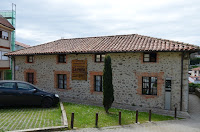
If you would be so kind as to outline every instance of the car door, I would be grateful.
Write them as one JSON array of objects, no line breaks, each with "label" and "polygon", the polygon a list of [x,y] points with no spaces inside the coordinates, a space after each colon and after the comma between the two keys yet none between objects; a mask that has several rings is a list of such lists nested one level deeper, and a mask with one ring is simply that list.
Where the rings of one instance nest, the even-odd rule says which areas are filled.
[{"label": "car door", "polygon": [[21,82],[17,82],[17,90],[19,94],[20,98],[19,96],[20,104],[29,105],[40,105],[41,101],[41,97],[38,93],[36,88],[31,85],[30,85],[26,83]]},{"label": "car door", "polygon": [[18,94],[16,88],[16,83],[14,82],[1,82],[0,85],[0,105],[12,105],[16,104],[18,100],[17,95]]}]

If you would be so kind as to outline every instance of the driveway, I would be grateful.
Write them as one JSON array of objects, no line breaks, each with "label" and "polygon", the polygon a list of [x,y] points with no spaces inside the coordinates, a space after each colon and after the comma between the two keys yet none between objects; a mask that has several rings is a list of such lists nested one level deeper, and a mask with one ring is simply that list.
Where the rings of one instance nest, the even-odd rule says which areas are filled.
[{"label": "driveway", "polygon": [[189,114],[191,115],[191,119],[178,120],[166,121],[156,122],[140,124],[134,124],[130,125],[122,126],[99,128],[89,128],[77,130],[71,130],[66,132],[73,132],[71,131],[84,132],[200,132],[200,99],[195,95],[189,95]]}]

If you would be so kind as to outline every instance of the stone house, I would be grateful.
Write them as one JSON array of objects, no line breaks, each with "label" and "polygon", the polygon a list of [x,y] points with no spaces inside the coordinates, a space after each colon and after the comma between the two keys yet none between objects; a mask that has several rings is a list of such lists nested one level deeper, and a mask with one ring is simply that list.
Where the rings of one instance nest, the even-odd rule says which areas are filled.
[{"label": "stone house", "polygon": [[115,99],[114,103],[133,105],[144,107],[149,107],[165,109],[174,109],[176,106],[178,110],[184,111],[188,111],[188,72],[189,56],[191,52],[199,51],[199,47],[194,45],[187,44],[180,42],[161,39],[134,34],[129,35],[124,35],[108,36],[83,38],[63,39],[58,40],[40,45],[34,46],[26,49],[13,52],[6,54],[12,58],[14,62],[15,72],[14,79],[19,80],[27,81],[34,84],[40,88],[50,92],[54,92],[60,95],[61,99],[69,100],[75,100],[102,103],[102,78],[104,65],[103,61],[106,54],[110,54],[112,61],[113,79],[114,93]]},{"label": "stone house", "polygon": [[0,80],[4,80],[6,77],[5,78],[6,72],[6,71],[10,69],[10,59],[6,56],[3,55],[11,51],[11,32],[16,29],[9,23],[9,21],[2,16],[0,14]]},{"label": "stone house", "polygon": [[200,67],[196,67],[198,68],[193,68],[191,72],[191,77],[200,77]]}]

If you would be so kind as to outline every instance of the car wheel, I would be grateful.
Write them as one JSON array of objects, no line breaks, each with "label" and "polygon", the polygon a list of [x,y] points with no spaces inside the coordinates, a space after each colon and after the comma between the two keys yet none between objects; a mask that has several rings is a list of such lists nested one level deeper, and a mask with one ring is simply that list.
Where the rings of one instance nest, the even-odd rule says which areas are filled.
[{"label": "car wheel", "polygon": [[42,107],[47,108],[51,107],[53,104],[53,102],[51,98],[44,98],[42,102]]}]

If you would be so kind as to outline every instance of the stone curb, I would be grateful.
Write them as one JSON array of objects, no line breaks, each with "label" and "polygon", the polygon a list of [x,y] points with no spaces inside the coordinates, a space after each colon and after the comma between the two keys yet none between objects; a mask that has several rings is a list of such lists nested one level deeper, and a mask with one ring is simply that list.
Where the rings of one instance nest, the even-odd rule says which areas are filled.
[{"label": "stone curb", "polygon": [[38,128],[28,129],[20,130],[8,131],[11,132],[30,132],[43,131],[56,131],[62,129],[69,128],[65,126],[56,126],[54,127],[50,127]]},{"label": "stone curb", "polygon": [[60,106],[62,114],[63,124],[65,126],[60,126],[50,127],[38,128],[28,129],[20,130],[8,131],[11,132],[29,132],[44,131],[59,131],[57,130],[68,128],[68,124],[67,120],[66,111],[65,110],[62,102],[60,102]]},{"label": "stone curb", "polygon": [[68,127],[68,123],[67,119],[66,112],[65,110],[62,102],[60,102],[60,105],[62,113],[62,117],[64,126]]}]

